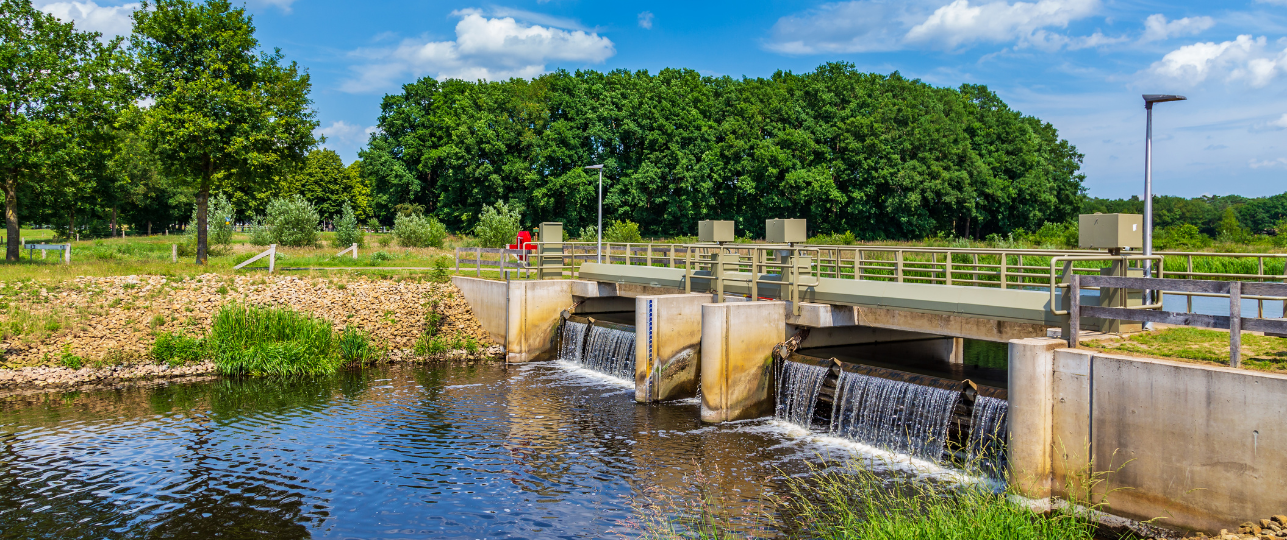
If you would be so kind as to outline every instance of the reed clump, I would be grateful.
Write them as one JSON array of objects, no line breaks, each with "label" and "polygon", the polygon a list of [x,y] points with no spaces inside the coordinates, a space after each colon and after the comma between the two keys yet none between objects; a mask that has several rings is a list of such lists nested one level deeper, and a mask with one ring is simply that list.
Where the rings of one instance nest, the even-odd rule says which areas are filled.
[{"label": "reed clump", "polygon": [[349,325],[337,333],[325,319],[284,308],[258,306],[234,302],[223,306],[214,317],[209,334],[202,338],[167,332],[159,333],[150,353],[154,361],[174,366],[206,359],[212,360],[218,372],[225,375],[287,376],[331,374],[344,365],[371,363],[384,357],[383,351],[373,344],[370,333]]},{"label": "reed clump", "polygon": [[[1069,486],[1068,492],[1081,494],[1047,512],[1037,512],[1012,490],[990,480],[950,481],[929,479],[912,472],[887,471],[878,473],[856,460],[842,464],[828,463],[813,466],[807,475],[785,475],[775,490],[759,500],[741,501],[732,508],[721,503],[696,482],[684,493],[646,491],[647,500],[634,502],[635,515],[629,524],[650,539],[722,539],[770,537],[834,540],[1092,540],[1105,535],[1094,518],[1105,504],[1089,504],[1089,489],[1104,479],[1099,473],[1080,486]],[[1128,532],[1120,538],[1135,538]]]}]

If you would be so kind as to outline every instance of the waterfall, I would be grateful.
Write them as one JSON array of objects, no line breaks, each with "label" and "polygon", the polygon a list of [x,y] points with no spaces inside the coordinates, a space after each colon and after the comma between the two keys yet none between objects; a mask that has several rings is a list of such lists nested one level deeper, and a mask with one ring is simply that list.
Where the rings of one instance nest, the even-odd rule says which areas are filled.
[{"label": "waterfall", "polygon": [[579,359],[579,363],[586,368],[624,379],[633,381],[635,377],[635,333],[628,331],[599,326],[594,326],[591,330],[585,349],[584,355]]},{"label": "waterfall", "polygon": [[576,322],[569,320],[565,320],[563,326],[561,333],[559,359],[577,363],[581,362],[582,353],[586,327],[585,323]]},{"label": "waterfall", "polygon": [[1008,401],[984,396],[978,396],[974,405],[971,420],[971,428],[967,445],[968,454],[970,461],[994,476],[1001,470],[1005,454],[1008,405]]},{"label": "waterfall", "polygon": [[839,377],[830,428],[831,433],[890,450],[936,461],[942,456],[951,417],[960,396],[960,392],[842,371]]},{"label": "waterfall", "polygon": [[818,395],[830,368],[817,366],[798,362],[787,361],[782,364],[778,374],[777,403],[775,409],[775,417],[809,428],[812,423]]}]

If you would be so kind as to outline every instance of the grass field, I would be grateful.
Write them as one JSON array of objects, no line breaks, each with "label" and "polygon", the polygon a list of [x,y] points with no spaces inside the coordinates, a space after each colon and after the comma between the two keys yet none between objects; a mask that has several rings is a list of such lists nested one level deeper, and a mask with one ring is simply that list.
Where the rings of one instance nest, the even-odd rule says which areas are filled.
[{"label": "grass field", "polygon": [[[1106,352],[1133,354],[1226,366],[1230,364],[1229,333],[1216,330],[1184,327],[1177,327],[1131,335],[1122,339],[1082,342],[1082,346]],[[1242,368],[1274,372],[1287,372],[1287,338],[1267,337],[1243,333],[1242,338]]]}]

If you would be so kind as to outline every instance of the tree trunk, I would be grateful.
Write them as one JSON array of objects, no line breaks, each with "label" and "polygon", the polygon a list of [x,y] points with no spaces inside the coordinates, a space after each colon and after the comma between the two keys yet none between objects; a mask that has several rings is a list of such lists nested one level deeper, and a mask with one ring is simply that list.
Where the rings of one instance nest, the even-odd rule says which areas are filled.
[{"label": "tree trunk", "polygon": [[120,232],[117,227],[117,207],[113,206],[112,218],[110,228],[112,237],[117,236]]},{"label": "tree trunk", "polygon": [[148,221],[147,224],[147,236],[151,237],[152,225],[150,221]]},{"label": "tree trunk", "polygon": [[6,261],[18,261],[20,258],[20,234],[17,211],[16,188],[13,182],[6,182],[3,187],[6,201],[5,212],[7,230],[6,253]]},{"label": "tree trunk", "polygon": [[75,239],[77,235],[75,227],[75,219],[74,208],[69,208],[68,213],[69,224],[68,239],[69,242]]},{"label": "tree trunk", "polygon": [[204,184],[196,196],[197,210],[197,244],[196,263],[199,265],[205,265],[207,261],[208,217],[207,214],[208,208],[209,186]]}]

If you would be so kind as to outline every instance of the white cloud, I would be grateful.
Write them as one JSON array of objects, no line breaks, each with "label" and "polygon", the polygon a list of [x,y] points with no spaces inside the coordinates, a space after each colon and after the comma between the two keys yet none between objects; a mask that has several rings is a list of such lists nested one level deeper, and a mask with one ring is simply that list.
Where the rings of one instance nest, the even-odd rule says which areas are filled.
[{"label": "white cloud", "polygon": [[83,31],[96,31],[102,33],[104,37],[127,36],[131,33],[132,27],[131,13],[140,7],[140,3],[130,3],[119,6],[100,6],[92,0],[85,2],[56,2],[48,3],[38,6],[40,10],[50,14],[65,22],[73,21],[76,28]]},{"label": "white cloud", "polygon": [[452,14],[461,18],[455,28],[455,41],[431,41],[427,39],[406,39],[395,48],[363,49],[352,52],[351,56],[373,62],[353,67],[359,77],[343,82],[341,90],[353,93],[374,91],[410,77],[418,77],[431,74],[440,79],[448,78],[497,80],[513,77],[531,78],[545,72],[547,63],[557,61],[600,63],[615,54],[614,43],[597,33],[521,23],[510,17],[485,17],[479,10],[462,10]]},{"label": "white cloud", "polygon": [[772,38],[765,48],[787,54],[893,51],[908,48],[931,48],[954,49],[982,42],[1014,43],[1019,47],[1031,46],[1054,50],[1066,45],[1084,48],[1119,42],[1125,39],[1102,36],[1070,37],[1050,32],[1048,28],[1065,28],[1070,22],[1093,15],[1100,7],[1100,0],[1041,0],[1037,2],[1017,2],[997,1],[972,5],[969,0],[954,0],[949,4],[917,2],[887,2],[883,0],[859,0],[848,2],[825,4],[815,9],[779,19],[772,29]]},{"label": "white cloud", "polygon": [[1011,4],[1002,1],[974,6],[967,0],[955,0],[951,4],[939,8],[923,22],[907,32],[906,40],[913,42],[936,42],[950,49],[976,42],[1016,42],[1041,46],[1061,41],[1057,38],[1052,41],[1049,34],[1043,29],[1047,27],[1066,27],[1069,22],[1089,16],[1099,8],[1099,0],[1042,0],[1036,3],[1018,2]]},{"label": "white cloud", "polygon": [[772,27],[770,41],[764,46],[771,51],[788,54],[845,53],[892,51],[902,48],[902,39],[907,29],[923,19],[928,11],[923,3],[911,2],[886,2],[875,0],[860,0],[845,2],[824,4],[814,9],[780,18]]},{"label": "white cloud", "polygon": [[1252,159],[1248,162],[1249,167],[1254,169],[1278,167],[1287,167],[1287,158],[1278,158],[1276,159],[1262,160]]},{"label": "white cloud", "polygon": [[1270,126],[1287,129],[1287,113],[1284,113],[1279,119],[1269,122]]},{"label": "white cloud", "polygon": [[1264,87],[1280,73],[1287,70],[1287,40],[1280,40],[1278,44],[1284,47],[1277,52],[1269,46],[1265,37],[1256,38],[1250,35],[1240,35],[1235,40],[1218,43],[1212,42],[1201,42],[1181,47],[1167,54],[1149,68],[1149,72],[1181,84],[1195,85],[1211,78],[1221,78],[1228,82],[1242,81],[1253,87]]},{"label": "white cloud", "polygon": [[377,131],[377,126],[364,127],[341,121],[333,121],[329,126],[316,128],[313,135],[326,136],[328,144],[335,144],[345,146],[354,146],[363,144],[369,139],[369,135]]},{"label": "white cloud", "polygon": [[1103,35],[1100,31],[1096,31],[1093,35],[1074,38],[1069,39],[1066,44],[1066,47],[1071,50],[1100,47],[1124,42],[1130,39],[1124,36],[1111,37]]},{"label": "white cloud", "polygon": [[649,11],[644,11],[638,14],[638,25],[645,29],[651,29],[653,26],[654,14]]},{"label": "white cloud", "polygon": [[1145,30],[1139,42],[1147,42],[1164,40],[1171,37],[1193,35],[1197,34],[1214,26],[1215,22],[1211,17],[1204,16],[1194,17],[1187,17],[1168,22],[1165,16],[1161,14],[1152,14],[1145,21]]}]

